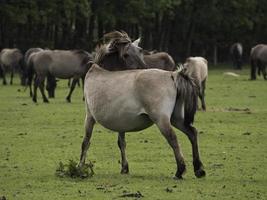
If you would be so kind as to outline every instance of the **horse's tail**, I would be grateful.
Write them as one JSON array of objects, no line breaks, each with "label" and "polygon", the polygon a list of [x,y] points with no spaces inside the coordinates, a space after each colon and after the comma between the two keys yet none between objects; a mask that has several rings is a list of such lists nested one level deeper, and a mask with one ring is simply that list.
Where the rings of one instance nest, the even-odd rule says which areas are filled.
[{"label": "horse's tail", "polygon": [[184,123],[185,125],[189,125],[194,122],[194,116],[196,112],[197,108],[199,91],[200,86],[199,86],[198,82],[191,77],[187,74],[185,69],[182,69],[177,75],[177,81],[176,79],[177,89],[177,100],[185,102],[184,103]]},{"label": "horse's tail", "polygon": [[27,86],[31,87],[29,86],[31,86],[34,74],[34,70],[32,57],[31,57],[26,61],[28,62],[24,65],[26,65],[27,73]]}]

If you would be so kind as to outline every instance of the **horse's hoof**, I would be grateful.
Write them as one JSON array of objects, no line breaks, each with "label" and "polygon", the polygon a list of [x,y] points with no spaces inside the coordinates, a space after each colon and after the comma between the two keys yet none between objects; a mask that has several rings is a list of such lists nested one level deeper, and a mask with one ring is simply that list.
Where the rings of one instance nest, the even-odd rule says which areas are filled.
[{"label": "horse's hoof", "polygon": [[71,103],[71,99],[70,98],[66,98],[66,101],[69,103]]},{"label": "horse's hoof", "polygon": [[49,101],[47,100],[42,101],[45,103],[49,103]]},{"label": "horse's hoof", "polygon": [[206,172],[202,169],[197,170],[195,171],[195,175],[197,178],[201,178],[206,176]]},{"label": "horse's hoof", "polygon": [[129,170],[128,163],[126,166],[122,167],[121,172],[121,174],[129,174]]},{"label": "horse's hoof", "polygon": [[5,82],[3,82],[3,85],[7,85],[7,83]]},{"label": "horse's hoof", "polygon": [[182,179],[182,175],[186,172],[186,168],[185,164],[181,164],[178,169],[175,175],[178,179]]},{"label": "horse's hoof", "polygon": [[37,99],[34,98],[32,99],[34,103],[37,103]]},{"label": "horse's hoof", "polygon": [[176,180],[184,180],[182,176],[176,177],[178,176],[174,176],[173,179]]}]

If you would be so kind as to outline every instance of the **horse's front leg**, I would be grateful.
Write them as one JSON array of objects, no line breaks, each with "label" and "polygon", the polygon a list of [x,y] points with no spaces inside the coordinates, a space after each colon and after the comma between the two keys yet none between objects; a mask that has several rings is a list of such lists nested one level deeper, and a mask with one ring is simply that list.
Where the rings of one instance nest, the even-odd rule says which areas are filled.
[{"label": "horse's front leg", "polygon": [[[2,66],[2,71],[3,81],[3,85],[6,85],[7,83],[5,75],[6,71],[5,72],[5,68],[6,67]],[[0,65],[0,67],[1,67],[1,66]]]},{"label": "horse's front leg", "polygon": [[77,81],[78,83],[78,78],[73,78],[72,83],[68,96],[66,98],[67,102],[71,103],[69,102],[71,102],[71,97],[72,93],[75,88]]},{"label": "horse's front leg", "polygon": [[205,176],[206,174],[203,168],[204,168],[202,163],[200,159],[198,147],[197,132],[197,131],[193,126],[189,125],[185,125],[183,122],[183,120],[173,120],[172,122],[173,126],[174,126],[180,130],[187,135],[191,143],[192,147],[193,159],[193,163],[195,176],[199,178]]},{"label": "horse's front leg", "polygon": [[82,167],[85,163],[87,150],[89,149],[91,136],[92,136],[92,133],[95,122],[94,118],[93,118],[89,112],[86,114],[85,123],[85,134],[81,147],[81,153],[80,158],[79,167]]},{"label": "horse's front leg", "polygon": [[128,162],[126,156],[125,149],[126,149],[125,132],[119,132],[118,135],[118,144],[121,154],[121,174],[127,174],[129,173],[129,169]]}]

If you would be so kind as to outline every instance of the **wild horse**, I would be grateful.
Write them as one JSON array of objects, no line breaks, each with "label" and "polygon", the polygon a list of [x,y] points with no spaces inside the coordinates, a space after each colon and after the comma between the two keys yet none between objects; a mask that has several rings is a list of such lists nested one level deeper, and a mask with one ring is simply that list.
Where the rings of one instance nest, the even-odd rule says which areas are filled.
[{"label": "wild horse", "polygon": [[250,57],[251,69],[251,80],[255,80],[256,78],[256,72],[258,69],[258,75],[262,74],[260,73],[262,72],[264,79],[267,80],[267,75],[266,71],[267,63],[267,45],[261,44],[259,44],[257,45],[251,49]]},{"label": "wild horse", "polygon": [[6,75],[5,77],[7,71],[10,71],[11,75],[10,82],[11,86],[13,83],[13,78],[15,70],[17,70],[19,73],[21,81],[21,85],[26,85],[26,71],[23,60],[23,55],[20,50],[16,48],[12,49],[6,49],[3,49],[0,54],[0,67],[2,72],[3,80],[3,84],[5,85],[7,84],[6,77]]},{"label": "wild horse", "polygon": [[118,132],[118,146],[120,147],[122,163],[121,173],[128,173],[129,169],[125,151],[126,146],[125,137],[125,132],[139,131],[149,127],[153,124],[156,124],[160,131],[174,151],[177,166],[176,177],[181,179],[186,168],[183,156],[174,131],[171,125],[177,128],[187,135],[192,145],[194,170],[196,177],[204,177],[205,173],[199,154],[197,136],[197,131],[192,125],[197,107],[197,101],[199,88],[197,83],[193,80],[183,71],[176,71],[172,72],[155,69],[129,70],[119,71],[109,71],[102,68],[94,63],[85,78],[85,85],[84,89],[86,110],[85,125],[85,134],[82,146],[79,166],[83,166],[86,158],[86,153],[89,147],[93,129],[96,122],[109,129]]},{"label": "wild horse", "polygon": [[[48,79],[48,85],[51,84],[51,80],[55,81],[54,77],[62,79],[66,79],[73,78],[73,81],[68,95],[65,99],[69,102],[71,102],[71,95],[79,78],[84,79],[85,75],[89,68],[87,63],[92,59],[90,54],[88,52],[81,50],[43,50],[32,54],[29,58],[29,70],[31,73],[35,73],[34,88],[32,100],[37,103],[37,89],[39,86],[44,102],[49,102],[44,92],[44,83],[46,76]],[[47,88],[52,92],[55,88],[55,83],[54,87]]]}]

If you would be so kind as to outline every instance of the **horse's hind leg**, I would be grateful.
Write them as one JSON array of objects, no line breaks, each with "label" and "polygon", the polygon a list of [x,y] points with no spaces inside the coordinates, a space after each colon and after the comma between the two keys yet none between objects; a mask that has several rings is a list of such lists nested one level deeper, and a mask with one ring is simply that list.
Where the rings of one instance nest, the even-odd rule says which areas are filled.
[{"label": "horse's hind leg", "polygon": [[267,76],[266,69],[267,66],[264,65],[262,68],[262,71],[263,77],[266,81],[267,80]]},{"label": "horse's hind leg", "polygon": [[45,103],[49,103],[49,102],[45,94],[44,87],[44,85],[45,77],[39,77],[39,88],[42,95],[43,101]]},{"label": "horse's hind leg", "polygon": [[72,83],[68,96],[66,98],[67,102],[71,103],[69,102],[71,102],[71,97],[72,93],[75,88],[76,84],[78,80],[77,78],[73,78]]},{"label": "horse's hind leg", "polygon": [[205,172],[203,169],[203,165],[200,159],[198,147],[197,135],[197,131],[193,126],[189,125],[185,125],[183,122],[183,120],[172,120],[172,123],[176,128],[180,130],[187,135],[190,141],[192,146],[193,158],[193,163],[195,176],[199,178],[205,176],[206,173]]},{"label": "horse's hind leg", "polygon": [[95,122],[94,118],[92,117],[90,113],[87,113],[85,120],[85,135],[82,144],[81,149],[81,153],[80,158],[79,167],[83,166],[85,163],[87,150],[88,150],[90,145],[90,141],[93,129]]},{"label": "horse's hind leg", "polygon": [[37,89],[39,85],[38,76],[39,75],[35,75],[34,79],[34,83],[33,94],[32,99],[36,104],[37,100]]},{"label": "horse's hind leg", "polygon": [[182,179],[182,176],[186,169],[186,168],[183,156],[178,143],[176,135],[171,126],[170,121],[168,117],[163,117],[159,120],[156,120],[155,123],[158,127],[160,130],[162,134],[166,139],[169,144],[173,150],[175,157],[177,166],[177,170],[175,175],[177,179]]},{"label": "horse's hind leg", "polygon": [[128,174],[129,172],[128,162],[126,156],[125,150],[126,146],[125,136],[125,132],[119,132],[118,135],[118,145],[120,149],[121,155],[121,166],[122,166],[121,170],[121,174]]},{"label": "horse's hind leg", "polygon": [[11,74],[10,77],[11,75],[10,81],[10,85],[14,84],[13,83],[14,70],[13,66],[11,70]]},{"label": "horse's hind leg", "polygon": [[[3,83],[3,85],[6,85],[7,83],[5,75],[6,74],[5,67],[3,65],[2,69]],[[1,67],[1,66],[0,65],[0,67]]]}]

